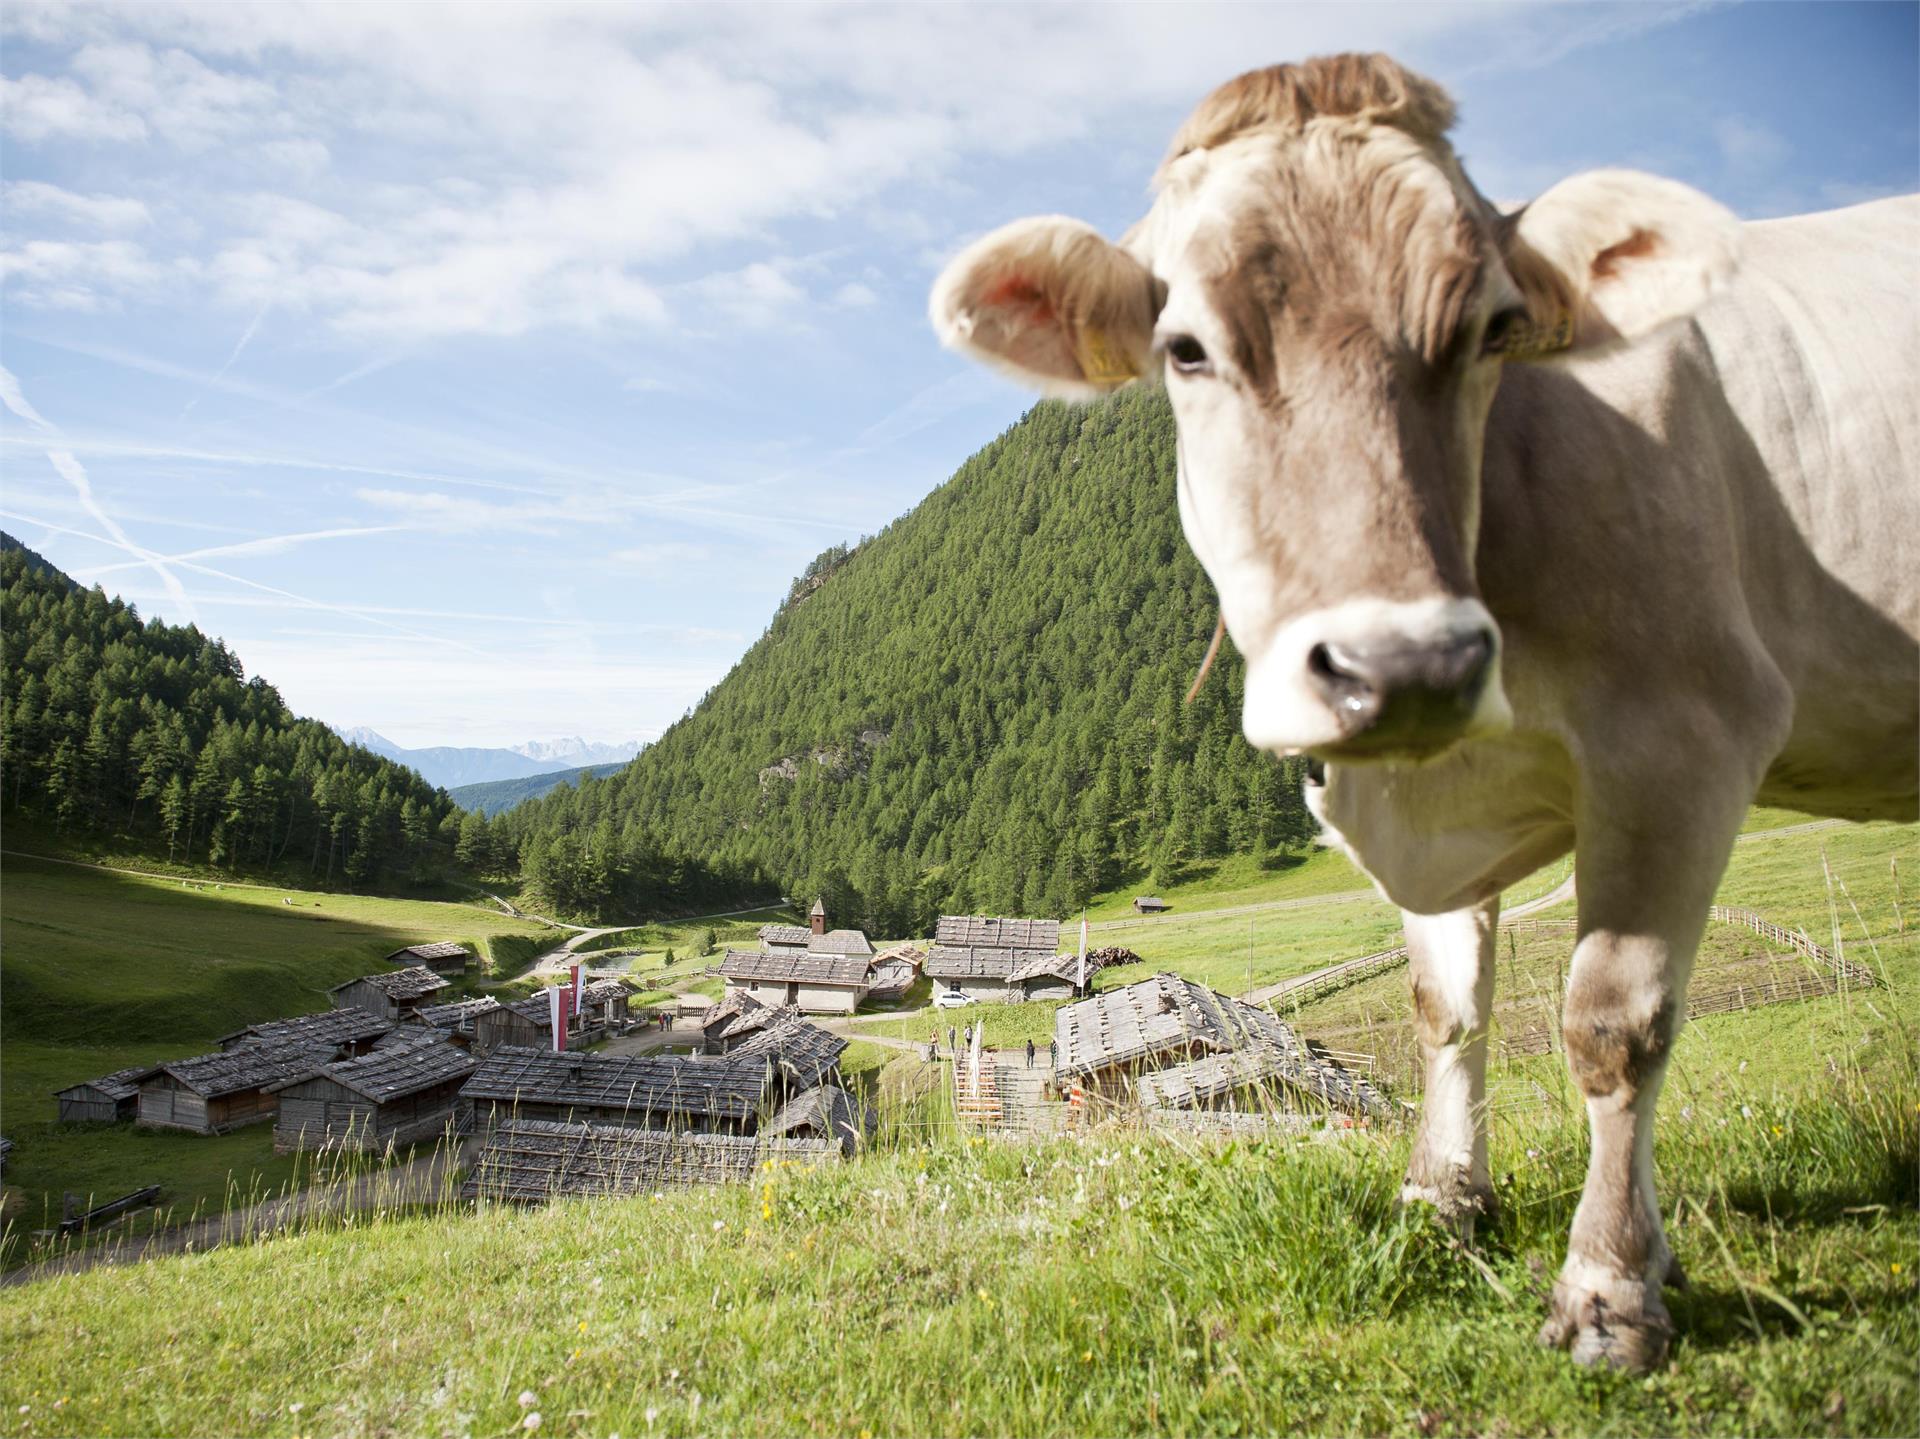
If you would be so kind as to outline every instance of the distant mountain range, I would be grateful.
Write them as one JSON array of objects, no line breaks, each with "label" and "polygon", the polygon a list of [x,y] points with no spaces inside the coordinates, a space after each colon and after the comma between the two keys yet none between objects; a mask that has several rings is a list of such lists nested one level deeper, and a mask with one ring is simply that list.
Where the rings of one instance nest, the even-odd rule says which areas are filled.
[{"label": "distant mountain range", "polygon": [[462,809],[478,812],[491,817],[563,784],[577,785],[586,777],[613,774],[625,766],[624,761],[553,771],[522,778],[483,782],[461,786],[448,791],[450,796]]},{"label": "distant mountain range", "polygon": [[547,741],[532,741],[506,748],[440,746],[411,749],[397,745],[366,726],[337,730],[343,739],[415,770],[431,784],[447,789],[496,781],[525,779],[586,767],[625,764],[643,748],[638,740],[619,744],[595,743],[576,737]]}]

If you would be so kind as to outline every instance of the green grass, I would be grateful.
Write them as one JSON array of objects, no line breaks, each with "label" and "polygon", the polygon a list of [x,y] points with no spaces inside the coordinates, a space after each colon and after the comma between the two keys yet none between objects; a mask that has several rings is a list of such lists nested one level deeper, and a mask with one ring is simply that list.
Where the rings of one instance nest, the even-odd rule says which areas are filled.
[{"label": "green grass", "polygon": [[1087,905],[1087,917],[1093,921],[1133,917],[1132,901],[1138,895],[1153,894],[1172,902],[1176,913],[1186,909],[1209,909],[1370,888],[1370,882],[1337,850],[1313,845],[1299,854],[1271,854],[1263,863],[1246,854],[1189,865],[1177,882],[1156,889],[1143,879],[1096,896]]},{"label": "green grass", "polygon": [[1875,1090],[1858,1084],[1821,1100],[1697,1115],[1701,1136],[1669,1124],[1659,1155],[1676,1248],[1695,1285],[1672,1302],[1680,1334],[1671,1365],[1647,1379],[1582,1371],[1532,1343],[1580,1183],[1584,1134],[1559,1121],[1501,1137],[1503,1216],[1482,1234],[1482,1253],[1511,1298],[1502,1297],[1419,1215],[1395,1211],[1405,1138],[1195,1146],[1128,1136],[1030,1145],[911,1144],[854,1165],[776,1171],[760,1186],[530,1211],[444,1211],[29,1285],[0,1310],[0,1401],[23,1432],[217,1434],[509,1433],[538,1412],[541,1433],[575,1434],[1578,1433],[1912,1433],[1916,1423],[1916,1100],[1912,1076]]},{"label": "green grass", "polygon": [[208,1052],[220,1035],[261,1020],[326,1009],[330,985],[382,967],[382,956],[409,942],[458,938],[504,968],[550,943],[551,931],[473,905],[228,886],[183,887],[182,883],[9,858],[0,895],[5,954],[0,959],[0,1118],[16,1146],[7,1180],[23,1193],[30,1223],[58,1207],[64,1190],[107,1198],[159,1181],[167,1203],[186,1209],[237,1190],[276,1189],[290,1171],[271,1156],[270,1124],[218,1139],[132,1134],[123,1127],[59,1126],[52,1090],[125,1066]]}]

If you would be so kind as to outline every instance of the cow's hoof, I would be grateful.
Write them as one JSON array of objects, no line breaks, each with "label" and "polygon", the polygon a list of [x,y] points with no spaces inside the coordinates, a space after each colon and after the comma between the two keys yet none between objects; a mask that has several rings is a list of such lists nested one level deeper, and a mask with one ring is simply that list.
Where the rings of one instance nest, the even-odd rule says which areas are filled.
[{"label": "cow's hoof", "polygon": [[1420,1182],[1409,1176],[1403,1184],[1399,1200],[1402,1208],[1418,1205],[1429,1207],[1442,1226],[1466,1242],[1471,1242],[1476,1222],[1482,1218],[1492,1218],[1497,1212],[1499,1201],[1491,1187],[1463,1182],[1441,1183]]},{"label": "cow's hoof", "polygon": [[1596,1285],[1572,1283],[1563,1278],[1554,1288],[1549,1317],[1538,1335],[1543,1347],[1567,1349],[1576,1362],[1588,1367],[1603,1366],[1642,1375],[1659,1366],[1666,1357],[1672,1334],[1672,1323],[1655,1287],[1634,1280],[1616,1280]]}]

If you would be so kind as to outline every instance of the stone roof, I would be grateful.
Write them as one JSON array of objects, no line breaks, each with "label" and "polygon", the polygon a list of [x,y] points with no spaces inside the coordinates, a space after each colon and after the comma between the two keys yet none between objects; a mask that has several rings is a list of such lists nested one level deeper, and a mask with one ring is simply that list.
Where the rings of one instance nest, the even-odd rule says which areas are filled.
[{"label": "stone roof", "polygon": [[814,937],[811,929],[807,926],[783,924],[769,924],[759,927],[758,937],[763,945],[806,948]]},{"label": "stone roof", "polygon": [[326,992],[334,994],[360,983],[367,983],[398,1003],[412,1003],[451,986],[449,981],[421,965],[395,971],[366,975],[332,987]]},{"label": "stone roof", "polygon": [[67,1086],[55,1092],[56,1096],[65,1095],[82,1088],[93,1088],[116,1102],[137,1094],[140,1080],[153,1072],[152,1066],[134,1066],[89,1080]]},{"label": "stone roof", "polygon": [[1269,1012],[1175,975],[1165,973],[1062,1007],[1055,1015],[1060,1077],[1080,1077],[1116,1066],[1138,1066],[1134,1091],[1146,1107],[1188,1108],[1268,1078],[1308,1092],[1342,1109],[1387,1113],[1388,1102],[1374,1087],[1307,1045],[1290,1027]]},{"label": "stone roof", "polygon": [[459,943],[451,941],[440,941],[407,946],[393,952],[386,957],[389,963],[405,964],[412,960],[426,961],[460,959],[464,961],[473,958],[472,952]]},{"label": "stone roof", "polygon": [[1012,949],[996,947],[961,947],[936,944],[929,952],[922,970],[929,977],[946,980],[971,979],[992,979],[1010,983],[1015,973],[1035,965],[1052,965],[1055,961],[1073,958],[1056,955],[1052,949]]},{"label": "stone roof", "polygon": [[313,1072],[268,1087],[277,1091],[316,1078],[325,1078],[379,1105],[471,1075],[480,1063],[466,1051],[449,1042],[438,1041],[380,1050],[361,1057],[329,1063]]},{"label": "stone roof", "polygon": [[937,922],[935,938],[938,945],[965,949],[999,948],[1029,950],[1058,948],[1060,926],[1058,920],[1007,918],[980,916],[940,916]]},{"label": "stone roof", "polygon": [[508,1046],[490,1054],[461,1091],[462,1100],[512,1104],[518,1101],[616,1113],[700,1115],[742,1121],[756,1117],[765,1098],[768,1079],[765,1061],[655,1056],[567,1053]]},{"label": "stone roof", "polygon": [[852,929],[836,929],[817,936],[812,936],[808,948],[811,953],[853,956],[871,956],[873,952],[872,946],[864,932]]},{"label": "stone roof", "polygon": [[633,992],[631,988],[624,980],[617,978],[609,978],[590,982],[584,986],[583,995],[585,1002],[590,1005],[599,1006],[621,998],[630,998]]},{"label": "stone roof", "polygon": [[784,951],[750,951],[728,950],[717,971],[728,980],[759,980],[787,983],[802,983],[865,988],[871,961],[866,955],[841,955]]},{"label": "stone roof", "polygon": [[333,1060],[338,1047],[332,1044],[269,1044],[263,1043],[164,1063],[150,1068],[141,1075],[142,1083],[163,1073],[203,1098],[216,1098],[253,1089],[267,1089],[285,1081],[305,1077]]},{"label": "stone roof", "polygon": [[515,1119],[496,1126],[470,1166],[462,1197],[537,1204],[557,1197],[632,1196],[675,1186],[750,1181],[768,1159],[783,1158],[813,1163],[838,1159],[839,1146],[826,1140],[796,1140],[641,1129],[618,1126]]},{"label": "stone roof", "polygon": [[1080,962],[1078,954],[1057,954],[1043,950],[1017,953],[1019,960],[1007,977],[1010,984],[1050,977],[1064,980],[1070,983],[1077,981]]},{"label": "stone roof", "polygon": [[259,1043],[351,1044],[377,1038],[393,1027],[389,1021],[364,1010],[349,1006],[285,1019],[262,1022],[221,1037],[219,1043],[230,1048]]}]

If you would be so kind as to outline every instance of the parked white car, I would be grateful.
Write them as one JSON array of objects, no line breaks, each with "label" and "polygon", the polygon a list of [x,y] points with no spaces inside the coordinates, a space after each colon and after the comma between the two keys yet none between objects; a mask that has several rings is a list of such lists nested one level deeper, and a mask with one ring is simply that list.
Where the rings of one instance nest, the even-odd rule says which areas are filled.
[{"label": "parked white car", "polygon": [[975,997],[956,990],[942,990],[935,995],[934,1006],[940,1009],[952,1009],[976,1003]]}]

